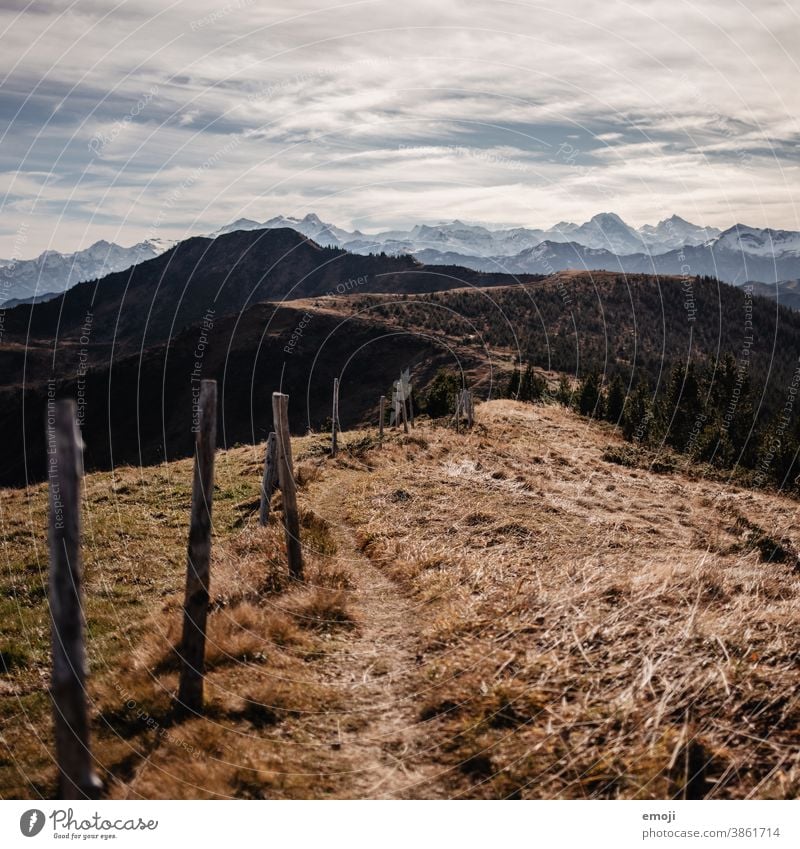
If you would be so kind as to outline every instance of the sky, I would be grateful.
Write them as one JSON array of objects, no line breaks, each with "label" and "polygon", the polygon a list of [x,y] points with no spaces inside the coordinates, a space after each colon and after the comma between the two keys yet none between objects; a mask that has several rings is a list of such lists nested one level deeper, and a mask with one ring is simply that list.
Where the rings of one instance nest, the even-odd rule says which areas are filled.
[{"label": "sky", "polygon": [[678,214],[695,223],[725,228],[735,223],[800,230],[800,5],[794,0],[676,0],[523,2],[500,0],[360,0],[342,3],[274,0],[70,2],[1,0],[0,34],[0,258],[21,259],[48,249],[72,252],[102,238],[128,246],[145,238],[177,239],[214,230],[235,219],[318,213],[323,220],[368,231],[455,219],[497,226],[549,227],[561,220],[583,222],[598,212],[613,211],[636,227]]}]

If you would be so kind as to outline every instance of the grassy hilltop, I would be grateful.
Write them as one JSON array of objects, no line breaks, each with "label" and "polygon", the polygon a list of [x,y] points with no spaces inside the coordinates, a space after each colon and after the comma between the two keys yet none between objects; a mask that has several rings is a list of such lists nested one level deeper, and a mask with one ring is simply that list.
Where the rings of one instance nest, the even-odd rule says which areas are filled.
[{"label": "grassy hilltop", "polygon": [[[269,528],[256,525],[262,446],[233,448],[218,454],[205,716],[178,723],[171,719],[170,702],[178,684],[174,648],[179,635],[191,473],[190,461],[88,474],[85,484],[84,533],[92,733],[98,770],[112,798],[501,797],[544,798],[792,797],[800,791],[797,745],[800,698],[796,502],[780,496],[697,479],[679,457],[669,473],[612,462],[623,442],[614,429],[558,407],[495,401],[477,406],[477,426],[467,435],[424,421],[407,437],[392,431],[381,448],[371,430],[344,432],[342,456],[330,461],[325,437],[312,435],[293,441],[308,572],[304,586],[287,582],[278,493]],[[55,787],[48,681],[46,488],[0,491],[4,543],[0,627],[1,797],[50,796]]]}]

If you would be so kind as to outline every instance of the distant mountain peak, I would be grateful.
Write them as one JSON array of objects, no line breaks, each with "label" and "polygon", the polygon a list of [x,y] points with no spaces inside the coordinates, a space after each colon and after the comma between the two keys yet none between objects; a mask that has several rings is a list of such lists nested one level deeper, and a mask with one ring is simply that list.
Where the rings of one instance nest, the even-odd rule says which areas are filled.
[{"label": "distant mountain peak", "polygon": [[623,220],[618,214],[611,212],[602,212],[594,215],[590,220],[593,222],[601,223],[609,220],[627,226]]},{"label": "distant mountain peak", "polygon": [[0,301],[21,300],[59,294],[80,282],[102,278],[111,273],[124,270],[159,255],[163,251],[154,244],[142,242],[127,248],[101,238],[85,249],[66,254],[53,250],[44,251],[37,257],[0,267],[0,277],[3,283]]}]

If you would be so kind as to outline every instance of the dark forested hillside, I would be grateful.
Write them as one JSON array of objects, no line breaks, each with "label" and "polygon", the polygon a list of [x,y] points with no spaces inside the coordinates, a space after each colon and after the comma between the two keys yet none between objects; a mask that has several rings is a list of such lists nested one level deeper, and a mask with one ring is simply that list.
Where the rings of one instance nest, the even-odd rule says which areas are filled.
[{"label": "dark forested hillside", "polygon": [[625,276],[602,272],[565,272],[531,284],[485,290],[462,289],[401,299],[364,296],[356,299],[354,307],[381,315],[402,326],[458,338],[473,337],[475,345],[506,349],[524,362],[581,378],[593,370],[607,380],[619,373],[626,387],[646,378],[655,392],[666,382],[671,367],[695,360],[712,365],[728,353],[745,365],[751,383],[764,393],[761,405],[773,414],[782,404],[800,360],[800,315],[744,288],[735,287],[707,278]]},{"label": "dark forested hillside", "polygon": [[[189,455],[194,445],[192,401],[202,378],[219,381],[219,445],[262,441],[272,426],[271,393],[280,388],[291,396],[290,423],[295,434],[326,426],[330,411],[330,391],[334,376],[341,379],[340,415],[343,422],[358,423],[377,414],[378,397],[387,391],[402,369],[411,368],[416,383],[424,386],[441,366],[452,365],[452,351],[421,335],[398,334],[379,319],[351,317],[331,311],[260,303],[240,316],[211,320],[183,332],[166,344],[154,346],[139,354],[115,358],[111,367],[91,368],[81,377],[60,378],[53,386],[54,395],[77,398],[88,468],[107,468],[123,464],[150,464]],[[46,383],[0,389],[0,431],[3,447],[0,463],[0,483],[13,486],[41,478],[45,471],[44,417],[49,389]],[[476,364],[469,350],[460,351],[460,360],[468,366]]]},{"label": "dark forested hillside", "polygon": [[[355,255],[333,248],[323,248],[288,228],[256,231],[237,231],[214,239],[190,238],[161,256],[101,280],[80,284],[52,302],[18,306],[5,316],[4,341],[34,346],[41,342],[50,347],[53,340],[73,339],[84,334],[92,345],[110,345],[127,354],[163,342],[202,319],[210,309],[218,316],[235,314],[260,301],[280,302],[317,295],[368,292],[424,292],[464,286],[508,285],[517,281],[515,276],[483,273],[461,268],[425,267],[409,256]],[[83,332],[89,318],[91,333]]]}]

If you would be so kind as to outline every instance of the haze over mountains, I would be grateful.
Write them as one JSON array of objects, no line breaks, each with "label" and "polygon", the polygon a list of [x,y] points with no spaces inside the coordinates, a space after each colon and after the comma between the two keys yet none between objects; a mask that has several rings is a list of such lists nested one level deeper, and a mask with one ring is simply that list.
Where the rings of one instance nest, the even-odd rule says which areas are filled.
[{"label": "haze over mountains", "polygon": [[[583,224],[562,221],[548,229],[524,228],[494,228],[458,221],[415,225],[409,229],[387,230],[372,234],[342,228],[311,213],[302,218],[277,216],[261,222],[242,217],[208,235],[213,239],[233,232],[289,228],[325,247],[337,247],[356,254],[413,255],[426,265],[457,265],[479,271],[518,274],[549,274],[568,269],[613,271],[623,273],[707,275],[739,286],[747,282],[772,284],[770,295],[783,301],[781,283],[800,278],[800,232],[734,225],[726,230],[696,225],[674,214],[654,225],[633,228],[614,213],[599,213]],[[83,281],[101,278],[157,256],[175,243],[159,239],[149,239],[127,248],[102,240],[84,250],[66,255],[50,250],[31,260],[0,260],[0,302],[10,306],[33,299],[45,300]]]}]

